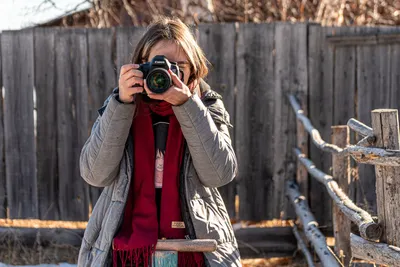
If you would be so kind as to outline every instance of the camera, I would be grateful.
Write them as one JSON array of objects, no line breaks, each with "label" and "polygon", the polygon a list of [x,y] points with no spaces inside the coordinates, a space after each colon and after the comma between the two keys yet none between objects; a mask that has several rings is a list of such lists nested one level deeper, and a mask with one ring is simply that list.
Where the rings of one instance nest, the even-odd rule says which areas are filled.
[{"label": "camera", "polygon": [[[178,65],[174,62],[170,62],[165,56],[161,55],[157,55],[149,62],[144,63],[139,65],[139,70],[143,72],[143,79],[146,79],[146,83],[150,91],[154,93],[160,94],[168,90],[173,84],[171,76],[168,71],[169,69],[177,75],[183,81],[183,72],[180,72]],[[146,94],[145,90],[143,94]]]}]

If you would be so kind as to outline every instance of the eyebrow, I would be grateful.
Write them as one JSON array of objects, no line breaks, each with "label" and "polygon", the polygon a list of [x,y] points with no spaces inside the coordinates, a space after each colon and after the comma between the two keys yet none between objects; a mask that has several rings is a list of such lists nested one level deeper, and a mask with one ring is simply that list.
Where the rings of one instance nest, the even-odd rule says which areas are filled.
[{"label": "eyebrow", "polygon": [[181,65],[188,64],[190,63],[186,61],[185,61],[178,61],[175,63],[179,64],[183,64]]}]

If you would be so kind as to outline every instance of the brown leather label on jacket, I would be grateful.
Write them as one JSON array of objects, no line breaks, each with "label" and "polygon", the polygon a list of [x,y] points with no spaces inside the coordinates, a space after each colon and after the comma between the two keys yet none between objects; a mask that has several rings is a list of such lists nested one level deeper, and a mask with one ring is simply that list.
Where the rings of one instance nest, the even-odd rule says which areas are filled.
[{"label": "brown leather label on jacket", "polygon": [[172,221],[171,227],[174,228],[185,228],[185,225],[183,221]]}]

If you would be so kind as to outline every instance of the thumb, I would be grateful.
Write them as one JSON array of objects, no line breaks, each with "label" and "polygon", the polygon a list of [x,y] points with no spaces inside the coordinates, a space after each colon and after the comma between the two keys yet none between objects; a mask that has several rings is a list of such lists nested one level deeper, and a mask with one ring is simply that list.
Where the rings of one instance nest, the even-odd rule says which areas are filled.
[{"label": "thumb", "polygon": [[173,84],[178,87],[181,88],[182,88],[183,83],[176,74],[169,69],[168,71],[171,76]]}]

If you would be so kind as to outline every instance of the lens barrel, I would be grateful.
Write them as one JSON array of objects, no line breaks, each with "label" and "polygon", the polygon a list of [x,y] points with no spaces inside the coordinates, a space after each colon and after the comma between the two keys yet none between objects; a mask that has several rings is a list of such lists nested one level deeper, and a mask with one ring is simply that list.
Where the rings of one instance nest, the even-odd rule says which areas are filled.
[{"label": "lens barrel", "polygon": [[146,78],[146,82],[149,89],[151,91],[158,94],[162,93],[168,90],[172,84],[171,76],[170,75],[166,69],[160,68],[153,68],[148,74]]}]

